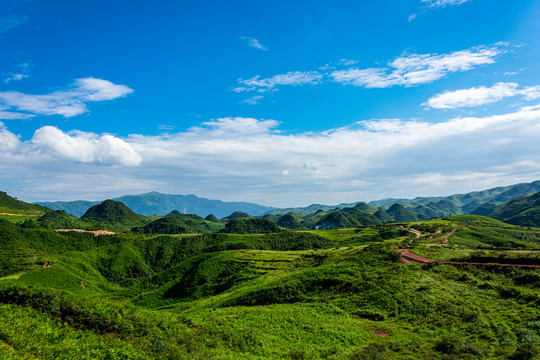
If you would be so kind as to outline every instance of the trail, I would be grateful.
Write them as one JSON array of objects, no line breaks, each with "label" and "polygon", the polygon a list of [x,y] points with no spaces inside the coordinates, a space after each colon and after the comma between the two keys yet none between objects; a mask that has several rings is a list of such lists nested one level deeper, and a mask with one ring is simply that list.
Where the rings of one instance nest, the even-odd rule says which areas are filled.
[{"label": "trail", "polygon": [[402,255],[402,257],[408,260],[423,264],[435,262],[455,266],[464,266],[469,265],[500,269],[510,267],[516,268],[531,269],[540,269],[540,265],[532,265],[512,264],[490,263],[461,262],[447,261],[443,261],[429,258],[416,254],[410,252],[410,249],[396,249],[397,252]]},{"label": "trail", "polygon": [[103,235],[113,235],[116,233],[111,231],[105,230],[95,230],[75,229],[55,229],[56,232],[71,232],[92,233],[96,236]]},{"label": "trail", "polygon": [[26,214],[22,214],[8,213],[0,213],[0,215],[15,216],[33,217],[39,217],[43,215]]},{"label": "trail", "polygon": [[422,232],[418,230],[411,228],[406,228],[401,226],[401,228],[405,230],[414,234],[415,234],[416,238],[419,238],[423,236]]},{"label": "trail", "polygon": [[454,228],[453,230],[445,235],[444,236],[444,241],[443,239],[442,243],[447,244],[449,243],[449,237],[457,231],[457,228]]}]

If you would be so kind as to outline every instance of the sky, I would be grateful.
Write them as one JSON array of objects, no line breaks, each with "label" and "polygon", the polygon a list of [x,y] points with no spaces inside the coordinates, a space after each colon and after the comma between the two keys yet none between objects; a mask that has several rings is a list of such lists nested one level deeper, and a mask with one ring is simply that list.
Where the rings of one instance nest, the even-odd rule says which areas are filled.
[{"label": "sky", "polygon": [[433,0],[299,1],[289,0],[173,1],[117,0],[113,1],[21,0],[0,0],[0,189],[25,201],[96,200],[154,191],[173,194],[189,194],[227,201],[247,201],[275,207],[301,206],[424,196],[445,196],[540,179],[540,0]]}]

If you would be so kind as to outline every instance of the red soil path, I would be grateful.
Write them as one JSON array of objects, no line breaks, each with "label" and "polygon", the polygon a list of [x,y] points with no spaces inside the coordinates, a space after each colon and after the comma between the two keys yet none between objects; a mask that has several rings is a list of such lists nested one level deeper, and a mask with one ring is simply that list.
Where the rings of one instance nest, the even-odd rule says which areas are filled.
[{"label": "red soil path", "polygon": [[464,266],[469,265],[500,269],[505,268],[511,267],[527,269],[540,269],[540,265],[506,264],[480,263],[468,262],[464,262],[442,261],[428,258],[417,254],[411,253],[409,249],[396,249],[397,252],[401,254],[403,258],[409,261],[412,261],[423,264],[434,262],[438,262],[444,264],[455,266]]}]

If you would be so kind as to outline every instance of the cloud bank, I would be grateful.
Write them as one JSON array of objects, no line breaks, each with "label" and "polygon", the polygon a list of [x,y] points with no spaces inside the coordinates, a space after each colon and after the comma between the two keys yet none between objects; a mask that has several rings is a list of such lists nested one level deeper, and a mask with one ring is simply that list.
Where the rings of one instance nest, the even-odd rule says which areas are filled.
[{"label": "cloud bank", "polygon": [[0,165],[11,172],[0,175],[0,184],[13,182],[21,185],[14,195],[43,200],[44,193],[51,199],[88,198],[95,192],[100,198],[154,190],[173,193],[191,193],[212,198],[250,201],[279,206],[306,205],[313,202],[334,203],[374,199],[393,196],[440,195],[540,179],[540,151],[537,139],[540,132],[540,106],[533,106],[497,116],[456,118],[437,123],[396,119],[369,120],[357,122],[346,127],[318,132],[289,134],[279,130],[280,123],[276,120],[235,117],[219,118],[181,132],[156,136],[134,135],[122,138],[106,134],[96,134],[74,131],[66,133],[51,126],[40,127],[31,139],[24,141],[4,127],[0,127],[0,142],[3,155]]}]

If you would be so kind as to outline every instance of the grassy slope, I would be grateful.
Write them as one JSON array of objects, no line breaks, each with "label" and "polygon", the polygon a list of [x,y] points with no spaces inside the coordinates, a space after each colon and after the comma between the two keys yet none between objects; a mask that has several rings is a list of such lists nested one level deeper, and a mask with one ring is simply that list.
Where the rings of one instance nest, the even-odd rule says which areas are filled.
[{"label": "grassy slope", "polygon": [[[447,244],[435,244],[440,237],[415,239],[398,231],[387,236],[390,227],[309,231],[273,235],[133,236],[89,237],[71,234],[61,235],[45,230],[11,230],[10,236],[3,236],[1,257],[5,260],[16,251],[28,254],[27,268],[16,268],[0,280],[0,325],[16,323],[19,331],[0,326],[0,354],[20,358],[171,358],[261,359],[266,358],[394,359],[505,358],[517,352],[536,351],[534,346],[540,339],[540,304],[538,271],[528,272],[493,273],[480,269],[431,265],[424,268],[400,263],[395,252],[381,245],[367,245],[388,236],[387,244],[413,244],[415,251],[440,248],[454,251],[470,249],[461,243],[470,233],[480,235],[480,242],[492,248],[510,243],[517,248],[539,247],[540,240],[525,231],[502,229],[495,224],[482,224],[483,218],[476,218],[474,223],[457,219],[411,224],[425,232],[435,233],[437,229],[458,229]],[[37,261],[52,261],[51,268],[42,268]],[[80,281],[87,282],[85,290]]]}]

